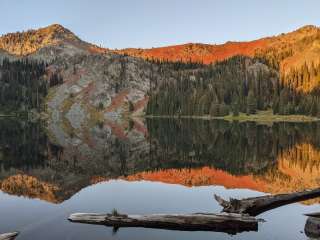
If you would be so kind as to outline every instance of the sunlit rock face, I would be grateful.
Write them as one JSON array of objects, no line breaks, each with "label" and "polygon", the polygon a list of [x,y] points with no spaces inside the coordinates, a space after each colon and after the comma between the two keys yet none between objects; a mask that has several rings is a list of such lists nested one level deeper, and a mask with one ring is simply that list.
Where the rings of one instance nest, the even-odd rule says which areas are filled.
[{"label": "sunlit rock face", "polygon": [[259,40],[248,42],[228,42],[224,44],[219,45],[201,44],[194,44],[192,43],[180,45],[164,47],[148,49],[137,49],[131,48],[119,50],[113,52],[127,54],[133,56],[140,57],[146,59],[151,59],[164,61],[168,60],[173,61],[180,61],[189,62],[190,60],[194,62],[202,62],[206,64],[209,64],[229,58],[237,55],[254,56],[256,50],[265,47],[269,41],[266,39]]},{"label": "sunlit rock face", "polygon": [[[129,115],[142,114],[147,102],[146,92],[150,89],[150,79],[152,75],[153,81],[161,81],[162,76],[158,72],[157,65],[133,57],[120,55],[81,40],[74,33],[60,25],[55,24],[47,27],[29,31],[6,34],[0,37],[0,60],[6,57],[10,59],[29,59],[46,62],[48,66],[45,77],[49,78],[52,73],[59,73],[63,78],[63,83],[61,86],[51,89],[46,102],[48,113],[52,121],[58,121],[75,126],[79,126],[79,121],[75,118],[73,113],[75,108],[81,109],[82,125],[93,123],[91,122],[104,121],[107,117],[116,120]],[[150,74],[153,72],[157,74]]]},{"label": "sunlit rock face", "polygon": [[147,59],[178,61],[190,62],[190,60],[196,62],[202,62],[206,64],[210,64],[215,62],[224,60],[237,55],[253,57],[261,57],[267,60],[270,65],[279,70],[283,84],[302,92],[309,92],[318,87],[319,81],[319,76],[315,75],[311,75],[308,82],[300,83],[291,81],[292,77],[287,77],[295,70],[303,71],[304,66],[310,69],[320,63],[319,52],[320,54],[320,29],[315,26],[305,26],[297,30],[289,33],[247,42],[229,42],[220,45],[200,44],[192,44],[194,43],[179,45],[148,49],[134,49],[132,48],[114,51],[117,53],[124,53],[129,55]]},{"label": "sunlit rock face", "polygon": [[58,24],[54,24],[47,27],[41,28],[37,30],[31,30],[24,32],[11,33],[4,35],[0,37],[0,48],[6,51],[11,54],[19,56],[25,56],[36,52],[41,49],[49,46],[66,44],[73,45],[76,47],[86,49],[94,48],[95,46],[84,42],[69,30]]}]

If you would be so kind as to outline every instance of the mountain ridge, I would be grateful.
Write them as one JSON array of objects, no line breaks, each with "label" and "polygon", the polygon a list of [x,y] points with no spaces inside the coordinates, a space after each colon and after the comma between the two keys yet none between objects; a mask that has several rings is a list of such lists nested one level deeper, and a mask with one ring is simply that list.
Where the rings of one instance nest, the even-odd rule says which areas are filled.
[{"label": "mountain ridge", "polygon": [[150,48],[127,48],[118,50],[99,47],[96,45],[83,41],[70,30],[59,24],[53,24],[46,27],[40,28],[36,30],[29,30],[25,32],[8,33],[0,36],[0,50],[4,51],[8,54],[20,57],[35,54],[40,50],[49,46],[60,45],[68,45],[92,53],[104,54],[109,53],[133,56],[147,60],[182,62],[195,62],[209,64],[224,60],[237,55],[252,57],[260,56],[269,59],[269,64],[276,65],[284,75],[288,74],[292,69],[300,67],[306,62],[309,66],[313,61],[315,65],[320,62],[318,55],[320,52],[320,27],[313,25],[307,25],[290,32],[249,41],[228,41],[222,44],[189,43]]},{"label": "mountain ridge", "polygon": [[[226,56],[217,57],[209,56],[198,54],[198,57],[194,60],[199,62],[203,61],[203,63],[208,64],[215,62],[217,60],[223,60],[229,57],[236,55],[240,55],[253,56],[255,50],[259,48],[264,47],[273,39],[278,39],[282,37],[287,35],[300,33],[304,33],[312,31],[319,31],[319,27],[312,25],[306,25],[302,27],[290,32],[286,33],[282,33],[277,35],[260,38],[254,40],[246,41],[228,41],[224,43],[220,44],[197,43],[193,43],[177,44],[159,47],[147,48],[128,48],[117,50],[115,52],[127,54],[136,56],[144,58],[177,61],[183,60],[184,61],[189,61],[192,56],[181,56],[170,58],[176,50],[179,56],[181,51],[186,51],[193,47],[197,47],[201,50],[205,50],[202,52],[206,54],[208,53],[213,54],[220,53],[219,51],[225,50],[226,51],[233,50],[236,52],[233,54],[226,54]],[[203,57],[203,59],[199,58],[199,57]],[[254,49],[247,49],[252,48]]]},{"label": "mountain ridge", "polygon": [[[11,54],[22,56],[33,53],[43,47],[48,45],[57,44],[66,41],[81,43],[96,47],[107,52],[107,51],[120,54],[125,54],[146,59],[153,59],[175,61],[186,61],[201,62],[208,64],[223,60],[236,55],[254,56],[255,50],[266,47],[273,38],[279,41],[279,39],[287,36],[301,34],[307,34],[311,32],[319,32],[320,28],[315,25],[306,25],[290,32],[267,37],[260,38],[249,41],[228,41],[221,44],[195,43],[191,42],[182,44],[176,44],[159,47],[145,48],[136,48],[112,49],[99,47],[95,45],[82,40],[71,31],[62,25],[56,23],[48,26],[37,29],[33,29],[26,31],[5,34],[0,37],[0,49],[4,50]],[[21,45],[32,45],[36,45],[30,49],[24,49]],[[11,46],[16,44],[19,46]]]},{"label": "mountain ridge", "polygon": [[[156,90],[163,82],[167,81],[172,85],[179,76],[190,80],[196,78],[197,72],[201,72],[206,67],[210,67],[211,63],[215,63],[227,60],[238,55],[249,57],[256,60],[242,59],[243,68],[239,65],[236,71],[252,73],[253,82],[250,83],[254,95],[253,102],[256,102],[258,80],[255,76],[259,72],[263,72],[267,75],[275,70],[279,72],[274,80],[266,79],[271,95],[276,89],[276,83],[279,79],[281,84],[301,92],[310,92],[319,86],[319,76],[318,72],[310,76],[305,75],[305,79],[300,81],[298,75],[306,69],[314,70],[320,62],[320,28],[308,25],[289,33],[279,35],[246,42],[229,42],[219,45],[193,43],[149,49],[131,49],[115,50],[99,47],[82,40],[69,30],[58,24],[54,24],[47,27],[23,32],[5,34],[0,39],[0,58],[9,57],[14,59],[25,58],[44,61],[48,63],[47,74],[57,73],[63,77],[63,85],[52,88],[46,103],[50,112],[57,114],[61,112],[70,121],[79,121],[79,119],[87,119],[89,114],[103,120],[107,118],[118,118],[123,115],[142,113],[150,99],[150,89]],[[214,85],[221,94],[208,93],[207,99],[202,98],[206,109],[210,107],[212,100],[222,102],[222,99],[227,99],[228,104],[236,97],[235,90],[225,95],[217,85],[219,78]],[[242,99],[243,111],[248,97],[248,91],[246,90]],[[269,95],[269,102],[261,105],[264,109],[273,105],[273,101]],[[225,75],[230,67],[231,62],[239,64],[236,60],[231,60],[223,70]],[[76,112],[84,112],[82,118],[74,118]],[[200,92],[193,96],[199,106]],[[181,63],[197,63],[193,66],[183,64]],[[312,104],[313,99],[308,100],[308,105]],[[133,113],[128,111],[133,105]],[[79,127],[79,122],[71,125]],[[208,65],[203,67],[199,62]],[[86,112],[79,110],[85,108]],[[135,108],[139,105],[139,111]],[[285,97],[285,102],[289,101]]]},{"label": "mountain ridge", "polygon": [[255,49],[264,45],[264,40],[256,40],[248,42],[227,42],[223,44],[214,44],[192,43],[188,43],[184,44],[167,46],[156,48],[143,49],[141,48],[129,48],[116,51],[116,53],[127,54],[133,56],[151,60],[169,61],[198,62],[206,64],[209,64],[226,59],[233,56],[238,55],[253,56]]}]

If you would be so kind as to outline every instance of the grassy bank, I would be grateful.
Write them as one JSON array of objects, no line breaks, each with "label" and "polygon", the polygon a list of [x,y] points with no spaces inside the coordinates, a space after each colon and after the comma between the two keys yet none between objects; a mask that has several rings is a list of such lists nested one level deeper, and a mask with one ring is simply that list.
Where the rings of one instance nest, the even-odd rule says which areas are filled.
[{"label": "grassy bank", "polygon": [[178,115],[170,116],[144,116],[147,118],[189,118],[196,119],[213,120],[217,119],[231,121],[241,121],[239,122],[247,121],[260,122],[264,123],[273,122],[307,122],[320,121],[320,119],[319,118],[303,115],[281,115],[273,114],[272,110],[268,110],[266,111],[259,111],[255,114],[248,115],[244,113],[240,113],[239,116],[227,115],[228,116],[219,117],[215,117],[207,115],[203,116],[176,116]]}]

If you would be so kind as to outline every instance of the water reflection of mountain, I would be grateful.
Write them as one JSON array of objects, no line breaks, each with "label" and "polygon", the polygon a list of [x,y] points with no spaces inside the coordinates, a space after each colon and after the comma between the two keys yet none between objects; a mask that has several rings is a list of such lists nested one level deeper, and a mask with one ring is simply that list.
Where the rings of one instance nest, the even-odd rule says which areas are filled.
[{"label": "water reflection of mountain", "polygon": [[141,120],[119,123],[111,122],[90,128],[69,130],[57,124],[50,123],[46,128],[43,124],[11,120],[0,120],[0,185],[2,190],[8,193],[42,199],[51,202],[58,203],[67,199],[84,187],[97,182],[120,177],[130,180],[147,180],[181,184],[189,186],[198,185],[223,185],[230,188],[248,188],[260,191],[277,193],[319,186],[320,141],[317,137],[320,130],[320,123],[277,123],[270,126],[251,123],[230,123],[223,121],[184,120],[164,119],[148,119],[144,124]]},{"label": "water reflection of mountain", "polygon": [[137,180],[141,179],[177,183],[185,185],[221,185],[231,188],[248,188],[264,192],[274,193],[289,192],[318,187],[320,183],[320,141],[318,137],[320,133],[320,123],[276,123],[271,126],[257,124],[248,122],[244,123],[230,123],[223,121],[214,122],[191,120],[174,121],[166,118],[166,120],[150,120],[148,126],[153,126],[148,132],[158,142],[154,146],[161,146],[156,155],[163,159],[184,159],[184,163],[188,162],[193,169],[171,169],[155,171],[147,171],[130,176],[128,180]]}]

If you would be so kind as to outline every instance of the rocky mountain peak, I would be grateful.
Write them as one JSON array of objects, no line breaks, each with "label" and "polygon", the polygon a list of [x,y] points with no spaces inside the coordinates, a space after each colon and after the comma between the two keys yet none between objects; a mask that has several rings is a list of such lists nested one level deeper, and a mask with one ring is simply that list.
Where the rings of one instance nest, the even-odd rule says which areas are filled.
[{"label": "rocky mountain peak", "polygon": [[11,33],[6,34],[0,37],[0,49],[4,50],[11,54],[22,56],[26,55],[31,54],[44,47],[50,45],[52,45],[67,41],[69,42],[73,42],[77,43],[81,41],[75,34],[61,25],[57,24],[53,24],[53,25],[35,30],[30,30],[21,32]]},{"label": "rocky mountain peak", "polygon": [[72,32],[68,29],[59,24],[53,24],[47,27],[43,28],[42,28],[36,31],[42,34],[50,36],[51,39],[60,40],[72,40],[79,41],[80,39]]}]

